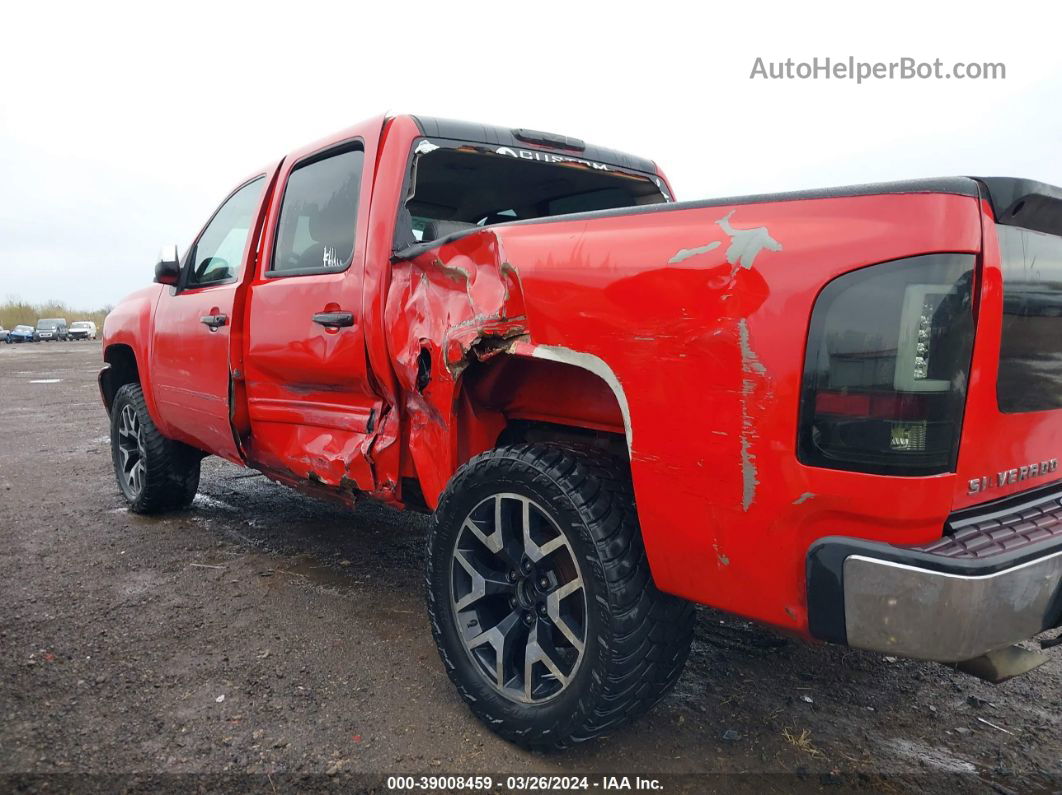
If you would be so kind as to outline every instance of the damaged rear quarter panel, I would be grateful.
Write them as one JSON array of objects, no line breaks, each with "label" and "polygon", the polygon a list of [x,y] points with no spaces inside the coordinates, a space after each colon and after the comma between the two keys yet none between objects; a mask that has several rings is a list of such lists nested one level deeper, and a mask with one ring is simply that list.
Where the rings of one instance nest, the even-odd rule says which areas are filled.
[{"label": "damaged rear quarter panel", "polygon": [[489,359],[526,337],[527,323],[518,271],[505,260],[496,234],[487,228],[393,264],[385,314],[389,350],[402,394],[402,410],[408,425],[409,451],[427,502],[433,506],[456,466],[455,395],[462,372],[472,361]]},{"label": "damaged rear quarter panel", "polygon": [[[942,194],[892,194],[711,207],[499,227],[484,235],[519,270],[525,319],[506,328],[529,332],[530,345],[562,348],[598,357],[614,374],[629,406],[631,463],[639,516],[656,584],[664,590],[797,631],[806,631],[804,556],[814,538],[837,533],[911,544],[937,536],[950,504],[951,477],[894,478],[803,467],[795,458],[800,381],[809,316],[817,293],[830,279],[857,267],[932,251],[978,251],[980,232],[975,199]],[[409,274],[406,279],[429,279],[411,306],[416,329],[432,328],[432,342],[462,322],[492,310],[452,289],[443,297],[438,291],[448,277],[439,268],[433,276]],[[433,302],[446,310],[446,329],[425,320],[422,308]],[[418,329],[398,355],[412,362]],[[459,260],[451,255],[443,261],[467,267],[472,251]],[[878,509],[884,503],[891,506],[886,520]],[[497,285],[497,265],[489,272]]]}]

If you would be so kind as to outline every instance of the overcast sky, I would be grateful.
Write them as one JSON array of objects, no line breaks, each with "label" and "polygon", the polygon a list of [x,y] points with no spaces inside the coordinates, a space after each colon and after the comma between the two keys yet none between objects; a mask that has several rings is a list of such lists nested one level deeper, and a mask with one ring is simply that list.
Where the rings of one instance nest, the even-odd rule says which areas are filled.
[{"label": "overcast sky", "polygon": [[[108,304],[149,281],[159,247],[170,240],[184,248],[237,180],[285,152],[380,112],[411,112],[558,132],[651,157],[665,169],[680,200],[911,177],[956,174],[1025,176],[1062,185],[1062,49],[1058,45],[1062,8],[1060,3],[877,3],[532,3],[227,3],[170,2],[161,13],[147,3],[7,4],[0,36],[0,300],[13,295],[36,302],[55,298],[86,309]],[[813,57],[838,59],[1003,62],[1006,80],[766,81],[749,77],[756,60],[809,60]]]}]

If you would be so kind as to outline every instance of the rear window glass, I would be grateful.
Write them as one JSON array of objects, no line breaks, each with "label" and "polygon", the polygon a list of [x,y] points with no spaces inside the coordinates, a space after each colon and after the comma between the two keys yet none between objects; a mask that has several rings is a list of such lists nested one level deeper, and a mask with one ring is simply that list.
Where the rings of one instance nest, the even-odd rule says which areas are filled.
[{"label": "rear window glass", "polygon": [[421,148],[427,141],[422,140],[415,151],[411,178],[412,190],[399,217],[396,232],[396,247],[401,248],[413,242],[431,242],[456,232],[520,220],[543,218],[581,212],[640,206],[667,202],[667,198],[652,175],[626,171],[617,166],[594,162],[573,156],[468,143],[450,142],[443,145],[429,144],[424,152]]},{"label": "rear window glass", "polygon": [[1000,224],[997,228],[1000,243],[1004,288],[1002,333],[997,395],[1000,410],[1007,413],[1029,412],[1062,408],[1062,237]]}]

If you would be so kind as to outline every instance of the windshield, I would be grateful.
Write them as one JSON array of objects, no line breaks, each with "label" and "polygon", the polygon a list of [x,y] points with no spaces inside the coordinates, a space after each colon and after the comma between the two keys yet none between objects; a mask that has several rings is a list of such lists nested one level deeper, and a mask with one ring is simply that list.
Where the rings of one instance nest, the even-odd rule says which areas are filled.
[{"label": "windshield", "polygon": [[658,177],[583,159],[578,156],[454,142],[438,145],[422,139],[416,147],[405,208],[409,212],[399,219],[398,242],[406,245],[434,240],[459,231],[519,220],[541,218],[573,213],[662,203],[669,200]]},{"label": "windshield", "polygon": [[13,330],[21,333],[25,333],[32,332],[33,328],[27,325],[18,325]]},{"label": "windshield", "polygon": [[37,328],[44,330],[53,329],[57,327],[59,323],[59,320],[45,319],[43,320],[39,320],[37,324]]},{"label": "windshield", "polygon": [[73,329],[86,329],[91,327],[91,324],[88,322],[80,321],[78,322],[74,322],[71,327]]}]

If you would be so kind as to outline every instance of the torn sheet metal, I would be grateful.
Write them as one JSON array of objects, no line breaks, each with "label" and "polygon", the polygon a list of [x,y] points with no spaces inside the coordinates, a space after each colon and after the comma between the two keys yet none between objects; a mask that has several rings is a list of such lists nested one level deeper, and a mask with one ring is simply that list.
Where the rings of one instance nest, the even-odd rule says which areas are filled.
[{"label": "torn sheet metal", "polygon": [[495,233],[487,228],[394,265],[385,316],[392,359],[403,397],[403,410],[409,425],[409,450],[425,497],[432,506],[456,466],[453,441],[455,395],[462,372],[474,361],[484,361],[503,352],[527,336],[522,287],[517,269],[503,258]]}]

